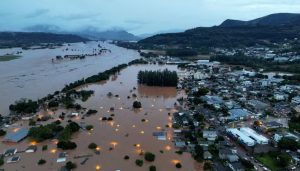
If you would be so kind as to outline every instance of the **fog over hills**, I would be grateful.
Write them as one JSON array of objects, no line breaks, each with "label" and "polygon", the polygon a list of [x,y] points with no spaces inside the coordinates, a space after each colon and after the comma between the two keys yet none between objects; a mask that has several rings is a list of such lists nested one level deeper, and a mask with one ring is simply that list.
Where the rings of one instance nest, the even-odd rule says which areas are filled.
[{"label": "fog over hills", "polygon": [[32,25],[34,26],[27,27],[23,29],[24,31],[31,32],[43,32],[48,33],[67,34],[73,34],[93,40],[110,40],[129,41],[136,41],[142,39],[122,29],[119,29],[100,30],[94,27],[90,26],[83,28],[83,29],[71,31],[65,30],[55,25]]}]

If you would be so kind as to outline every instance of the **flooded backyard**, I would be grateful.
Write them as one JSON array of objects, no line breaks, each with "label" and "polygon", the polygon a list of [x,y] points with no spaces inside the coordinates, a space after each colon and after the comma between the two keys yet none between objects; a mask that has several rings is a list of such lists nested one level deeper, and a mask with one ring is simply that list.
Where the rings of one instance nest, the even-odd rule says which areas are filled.
[{"label": "flooded backyard", "polygon": [[[90,76],[123,63],[127,63],[132,60],[140,57],[138,52],[121,48],[105,42],[93,42],[82,43],[64,44],[63,46],[52,49],[35,49],[23,50],[20,48],[4,49],[0,49],[0,56],[5,55],[17,55],[22,56],[17,59],[9,61],[0,61],[0,114],[7,115],[9,112],[8,106],[21,98],[27,98],[35,100],[55,91],[63,88],[65,84],[78,80],[84,77]],[[88,56],[84,59],[70,60],[64,60],[57,62],[52,62],[52,59],[57,56],[89,54],[93,52],[94,49],[101,49],[97,46],[100,44],[102,48],[109,49],[111,52],[104,53],[100,55],[92,56]],[[23,52],[20,54],[17,52]]]},{"label": "flooded backyard", "polygon": [[[136,65],[130,66],[123,70],[117,75],[111,77],[109,81],[86,85],[77,89],[82,90],[94,90],[95,94],[85,102],[78,101],[84,107],[97,110],[98,113],[85,118],[77,117],[72,119],[82,126],[89,125],[94,125],[93,131],[87,131],[81,130],[72,137],[72,141],[76,142],[77,146],[75,150],[66,151],[68,154],[67,161],[71,161],[77,164],[77,170],[94,170],[113,171],[117,170],[126,171],[148,171],[150,165],[155,165],[159,171],[174,171],[178,170],[187,171],[195,171],[201,170],[201,166],[192,159],[191,154],[187,153],[180,154],[174,153],[179,150],[175,148],[173,140],[173,128],[171,128],[173,120],[172,113],[177,111],[175,104],[178,98],[185,96],[184,92],[177,91],[175,87],[150,87],[137,84],[137,73],[141,70],[162,70],[166,68],[177,71],[176,65]],[[35,170],[57,170],[66,163],[56,163],[57,156],[60,150],[56,149],[56,142],[46,141],[37,145],[39,150],[35,153],[24,153],[16,154],[22,157],[18,163],[4,165],[5,170],[26,170],[30,171]],[[10,145],[1,143],[0,148],[3,150],[12,147],[17,147],[19,152],[25,149],[33,142],[27,139],[16,145]],[[146,162],[141,152],[152,152],[156,157],[154,162]],[[54,119],[50,120],[54,122],[63,111],[68,113],[73,112],[60,109],[53,112],[48,111]],[[158,140],[158,138],[153,136],[154,132],[166,132],[166,140]],[[88,149],[88,145],[93,142],[96,143],[101,154],[97,154],[92,150]],[[132,105],[135,100],[141,101],[142,109],[133,109]],[[9,129],[17,128],[28,125],[27,121],[21,121]],[[142,167],[136,166],[135,159],[143,159],[144,163]],[[42,158],[48,162],[41,166],[37,165],[38,160]],[[102,121],[102,117],[112,117],[114,121]],[[177,169],[174,165],[179,162],[182,164],[182,169]],[[48,149],[44,151],[41,150],[44,144],[48,144]],[[90,155],[89,159],[83,164],[82,163],[86,157],[77,157]],[[130,156],[128,160],[123,159],[126,155]],[[114,95],[106,96],[110,91]]]}]

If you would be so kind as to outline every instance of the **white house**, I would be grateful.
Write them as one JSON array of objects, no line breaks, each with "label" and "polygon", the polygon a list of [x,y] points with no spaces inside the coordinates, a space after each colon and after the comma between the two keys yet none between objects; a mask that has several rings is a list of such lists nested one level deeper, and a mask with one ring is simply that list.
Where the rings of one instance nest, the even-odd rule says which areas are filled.
[{"label": "white house", "polygon": [[278,101],[282,101],[286,99],[286,96],[283,94],[274,94],[274,99]]},{"label": "white house", "polygon": [[208,139],[206,140],[214,141],[218,136],[216,131],[209,130],[205,130],[204,132],[203,130],[203,138]]}]

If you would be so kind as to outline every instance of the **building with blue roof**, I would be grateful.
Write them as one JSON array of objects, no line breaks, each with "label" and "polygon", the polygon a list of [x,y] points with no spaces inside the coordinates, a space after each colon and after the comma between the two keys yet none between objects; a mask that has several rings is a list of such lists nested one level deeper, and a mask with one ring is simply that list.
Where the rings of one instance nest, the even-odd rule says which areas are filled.
[{"label": "building with blue roof", "polygon": [[223,99],[221,97],[217,96],[214,96],[206,95],[200,98],[208,104],[208,105],[212,105],[213,106],[217,109],[219,109],[222,107],[220,106],[224,104],[224,103]]},{"label": "building with blue roof", "polygon": [[228,112],[230,116],[229,115],[228,120],[242,120],[249,117],[251,114],[250,112],[245,109],[232,109],[228,111]]},{"label": "building with blue roof", "polygon": [[15,132],[7,134],[4,139],[3,142],[10,143],[17,143],[23,140],[24,139],[28,136],[29,130],[25,128],[22,128],[20,129]]}]

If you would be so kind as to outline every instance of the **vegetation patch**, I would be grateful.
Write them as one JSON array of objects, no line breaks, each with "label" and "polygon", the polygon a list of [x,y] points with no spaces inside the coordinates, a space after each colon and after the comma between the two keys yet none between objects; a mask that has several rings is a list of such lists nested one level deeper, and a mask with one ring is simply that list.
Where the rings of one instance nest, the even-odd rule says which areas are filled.
[{"label": "vegetation patch", "polygon": [[133,104],[133,108],[138,109],[142,107],[142,106],[141,102],[137,101],[134,101]]},{"label": "vegetation patch", "polygon": [[177,71],[170,71],[166,69],[162,71],[140,71],[138,74],[138,83],[140,84],[144,84],[150,86],[157,86],[176,87],[178,82],[178,76],[176,72]]},{"label": "vegetation patch", "polygon": [[9,107],[10,110],[17,113],[33,113],[37,112],[37,110],[39,106],[37,102],[35,101],[25,99],[21,99],[21,100],[15,102],[15,104],[11,104]]},{"label": "vegetation patch", "polygon": [[144,162],[142,161],[144,160],[137,159],[135,162],[137,166],[142,167]]},{"label": "vegetation patch", "polygon": [[2,129],[0,129],[0,136],[2,136],[6,135],[6,131]]},{"label": "vegetation patch", "polygon": [[88,146],[89,149],[96,149],[98,147],[96,143],[90,143]]},{"label": "vegetation patch", "polygon": [[146,161],[153,162],[155,159],[155,155],[154,154],[150,152],[146,152],[144,157]]},{"label": "vegetation patch", "polygon": [[284,170],[284,168],[290,164],[291,160],[291,159],[289,155],[285,153],[275,152],[268,152],[270,153],[266,153],[260,154],[256,156],[257,160],[258,160],[267,167],[273,171],[277,171]]},{"label": "vegetation patch", "polygon": [[13,55],[4,55],[0,56],[0,62],[4,62],[14,60],[21,58],[21,56]]},{"label": "vegetation patch", "polygon": [[38,165],[42,165],[46,163],[46,160],[42,159],[41,159],[38,161]]},{"label": "vegetation patch", "polygon": [[63,150],[71,150],[77,148],[77,146],[75,142],[69,141],[60,141],[59,143],[58,141],[57,148],[61,148]]}]

